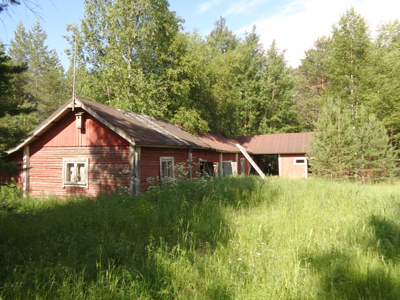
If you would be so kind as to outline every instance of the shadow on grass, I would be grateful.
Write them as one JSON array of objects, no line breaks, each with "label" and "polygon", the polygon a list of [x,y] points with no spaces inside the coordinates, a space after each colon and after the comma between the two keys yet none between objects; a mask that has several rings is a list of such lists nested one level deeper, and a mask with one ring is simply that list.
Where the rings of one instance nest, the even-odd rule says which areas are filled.
[{"label": "shadow on grass", "polygon": [[[254,177],[229,177],[206,182],[190,183],[185,182],[175,188],[165,188],[159,193],[133,198],[122,196],[100,196],[94,200],[85,198],[68,199],[64,201],[48,201],[42,206],[39,214],[33,210],[22,214],[6,214],[0,216],[0,295],[5,298],[44,297],[60,297],[60,290],[67,290],[69,295],[88,295],[95,290],[99,290],[100,296],[107,298],[104,294],[107,289],[90,287],[108,285],[111,281],[107,276],[114,271],[116,286],[110,293],[123,290],[131,292],[130,297],[137,297],[147,295],[153,298],[176,298],[178,293],[197,294],[199,298],[230,299],[227,286],[221,283],[216,286],[205,287],[200,278],[193,278],[194,286],[188,287],[187,276],[192,276],[189,270],[193,267],[195,257],[212,253],[218,244],[226,245],[232,232],[223,212],[225,206],[236,209],[260,203],[272,203],[279,193],[278,189],[271,187],[265,188],[266,182]],[[74,286],[64,286],[72,280]],[[132,289],[132,281],[136,285]]]},{"label": "shadow on grass", "polygon": [[329,253],[325,253],[317,256],[308,256],[307,263],[307,267],[315,271],[319,275],[320,285],[318,293],[323,299],[400,299],[399,280],[392,277],[382,269],[369,269],[365,272],[361,272],[356,268],[356,264],[344,253],[332,249]]},{"label": "shadow on grass", "polygon": [[379,254],[387,260],[391,260],[395,263],[398,263],[400,256],[400,226],[399,226],[390,220],[381,216],[372,215],[370,218],[369,225],[373,228],[375,239],[371,243],[372,248],[376,250]]}]

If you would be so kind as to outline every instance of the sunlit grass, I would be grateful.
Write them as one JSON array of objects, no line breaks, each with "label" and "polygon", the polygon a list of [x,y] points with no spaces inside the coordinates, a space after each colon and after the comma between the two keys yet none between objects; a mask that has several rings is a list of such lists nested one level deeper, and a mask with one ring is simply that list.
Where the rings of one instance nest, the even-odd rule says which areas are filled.
[{"label": "sunlit grass", "polygon": [[278,299],[400,299],[400,183],[363,186],[354,183],[317,180],[287,180],[271,177],[264,181],[257,177],[231,177],[220,180],[186,183],[138,198],[122,196],[101,196],[96,199],[72,198],[61,201],[57,199],[35,199],[23,200],[3,192],[1,201],[10,203],[0,210],[0,299],[25,299],[30,298],[53,299]]}]

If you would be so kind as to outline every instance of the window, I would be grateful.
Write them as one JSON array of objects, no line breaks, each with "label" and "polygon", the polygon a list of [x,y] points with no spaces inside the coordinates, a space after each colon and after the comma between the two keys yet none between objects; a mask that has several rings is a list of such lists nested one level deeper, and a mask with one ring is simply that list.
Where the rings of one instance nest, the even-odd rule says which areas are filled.
[{"label": "window", "polygon": [[170,179],[174,178],[174,157],[160,157],[160,177],[161,181],[164,179]]},{"label": "window", "polygon": [[82,186],[88,188],[88,173],[89,161],[88,157],[83,159],[63,159],[63,187],[68,186]]},{"label": "window", "polygon": [[294,165],[306,165],[306,158],[302,157],[303,158],[294,158]]},{"label": "window", "polygon": [[206,162],[208,161],[200,158],[199,161],[200,176],[202,176],[205,174],[209,175],[210,176],[214,176],[215,171],[214,170],[214,163],[212,162]]}]

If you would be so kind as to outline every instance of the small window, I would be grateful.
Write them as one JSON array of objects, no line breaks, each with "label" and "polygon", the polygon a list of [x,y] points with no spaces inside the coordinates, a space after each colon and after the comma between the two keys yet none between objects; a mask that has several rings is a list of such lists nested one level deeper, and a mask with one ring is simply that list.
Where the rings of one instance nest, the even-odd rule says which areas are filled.
[{"label": "small window", "polygon": [[81,186],[88,187],[88,176],[89,158],[83,159],[63,159],[63,187],[68,186]]},{"label": "small window", "polygon": [[174,178],[174,158],[172,157],[160,157],[160,177],[161,181],[164,179],[170,179]]},{"label": "small window", "polygon": [[294,165],[306,165],[306,158],[302,157],[304,158],[294,158]]}]

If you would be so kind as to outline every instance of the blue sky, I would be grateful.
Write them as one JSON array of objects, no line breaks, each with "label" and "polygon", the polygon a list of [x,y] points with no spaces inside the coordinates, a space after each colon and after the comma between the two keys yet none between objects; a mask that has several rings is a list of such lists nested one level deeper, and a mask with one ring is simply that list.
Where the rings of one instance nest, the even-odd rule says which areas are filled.
[{"label": "blue sky", "polygon": [[[193,31],[196,27],[204,37],[213,29],[214,22],[222,16],[227,19],[227,26],[240,37],[246,31],[250,31],[253,25],[257,26],[257,30],[265,49],[271,44],[273,39],[277,41],[278,48],[287,50],[285,56],[289,64],[295,67],[299,64],[304,52],[312,46],[315,39],[321,36],[330,34],[332,25],[337,22],[346,9],[353,7],[369,21],[371,29],[374,30],[378,24],[399,18],[400,0],[260,0],[174,0],[170,0],[170,9],[176,12],[178,16],[185,20],[184,26],[186,31]],[[64,66],[68,67],[69,63],[63,50],[70,46],[62,36],[68,34],[65,29],[67,24],[80,24],[80,20],[84,15],[84,0],[35,0],[41,4],[41,9],[35,9],[42,18],[41,22],[48,35],[47,43],[50,48],[55,48]],[[21,20],[28,30],[38,19],[25,6],[21,5],[14,8],[9,16],[5,13],[1,13],[0,36],[4,44],[8,44],[13,37],[15,28]]]}]

